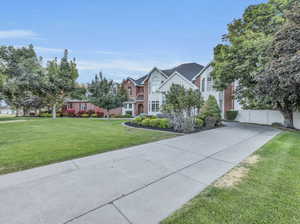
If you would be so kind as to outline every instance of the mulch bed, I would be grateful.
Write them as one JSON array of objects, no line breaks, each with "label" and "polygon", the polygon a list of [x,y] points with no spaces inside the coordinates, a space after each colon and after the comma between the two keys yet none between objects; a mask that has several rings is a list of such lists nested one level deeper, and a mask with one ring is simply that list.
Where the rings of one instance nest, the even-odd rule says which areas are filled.
[{"label": "mulch bed", "polygon": [[130,127],[145,129],[156,130],[162,131],[175,132],[173,133],[188,134],[197,133],[203,131],[210,130],[222,127],[224,127],[224,125],[219,126],[211,128],[204,127],[202,128],[198,128],[196,129],[192,132],[186,133],[178,131],[173,130],[175,129],[169,128],[164,128],[152,127],[139,125],[131,122],[125,122],[124,124]]}]

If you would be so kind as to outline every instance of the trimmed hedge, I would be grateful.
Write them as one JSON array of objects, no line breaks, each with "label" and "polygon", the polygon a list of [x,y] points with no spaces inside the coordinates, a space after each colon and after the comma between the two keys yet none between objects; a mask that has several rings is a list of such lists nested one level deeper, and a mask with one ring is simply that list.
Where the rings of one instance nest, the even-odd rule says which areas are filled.
[{"label": "trimmed hedge", "polygon": [[225,114],[226,119],[232,121],[234,121],[236,118],[238,114],[238,111],[230,110],[231,111],[226,111]]},{"label": "trimmed hedge", "polygon": [[42,117],[52,117],[52,114],[50,113],[40,113],[39,116]]},{"label": "trimmed hedge", "polygon": [[161,128],[166,129],[171,128],[171,125],[169,119],[165,118],[158,118],[154,116],[146,116],[144,117],[136,117],[133,121],[132,119],[132,123],[142,126],[147,127]]}]

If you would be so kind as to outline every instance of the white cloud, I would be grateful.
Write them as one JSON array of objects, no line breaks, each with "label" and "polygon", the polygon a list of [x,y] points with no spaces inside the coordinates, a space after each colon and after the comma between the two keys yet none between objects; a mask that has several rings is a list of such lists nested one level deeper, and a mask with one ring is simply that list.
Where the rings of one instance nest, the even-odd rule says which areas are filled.
[{"label": "white cloud", "polygon": [[33,39],[38,37],[38,35],[34,32],[30,30],[0,30],[0,39]]},{"label": "white cloud", "polygon": [[63,53],[65,49],[59,48],[49,48],[37,46],[38,47],[34,47],[38,52],[45,53]]},{"label": "white cloud", "polygon": [[105,61],[99,62],[95,61],[79,60],[77,61],[77,65],[78,69],[83,70],[95,70],[110,69],[135,71],[144,72],[148,71],[152,67],[151,63],[139,62],[140,61],[127,60],[117,59],[115,60]]},{"label": "white cloud", "polygon": [[97,54],[110,55],[122,55],[122,53],[121,52],[109,51],[97,50],[93,52]]}]

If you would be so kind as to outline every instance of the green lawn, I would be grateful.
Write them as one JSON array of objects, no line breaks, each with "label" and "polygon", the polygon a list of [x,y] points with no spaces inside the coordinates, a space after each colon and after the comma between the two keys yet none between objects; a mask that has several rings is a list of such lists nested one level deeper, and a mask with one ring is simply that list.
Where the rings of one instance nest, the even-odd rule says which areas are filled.
[{"label": "green lawn", "polygon": [[124,121],[116,120],[109,121],[93,119],[59,118],[55,120],[43,118],[41,119],[31,119],[27,121],[14,123],[0,123],[0,174],[12,172],[74,158],[95,154],[153,141],[176,136],[175,134],[138,129],[126,128],[120,124]]},{"label": "green lawn", "polygon": [[261,158],[260,162],[254,165],[242,165],[250,168],[249,174],[239,185],[229,188],[219,188],[211,186],[204,191],[171,216],[162,222],[162,224],[293,224],[300,223],[300,132],[285,132],[274,139],[260,149],[257,153]]}]

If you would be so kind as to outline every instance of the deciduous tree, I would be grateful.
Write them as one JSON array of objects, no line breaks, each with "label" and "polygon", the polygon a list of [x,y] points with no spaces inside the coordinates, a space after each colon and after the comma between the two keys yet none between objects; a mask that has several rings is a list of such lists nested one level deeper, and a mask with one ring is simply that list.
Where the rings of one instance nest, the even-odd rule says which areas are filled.
[{"label": "deciduous tree", "polygon": [[271,42],[270,46],[267,52],[268,58],[267,62],[263,69],[256,78],[257,85],[255,89],[257,92],[257,98],[264,103],[270,104],[276,109],[280,110],[284,118],[284,124],[286,127],[293,128],[293,112],[300,107],[300,2],[293,4],[291,9],[286,11],[285,15],[286,21],[280,30],[276,33],[274,38]]},{"label": "deciduous tree", "polygon": [[177,84],[172,84],[169,91],[165,95],[165,103],[163,106],[163,111],[170,115],[170,116],[174,129],[178,131],[190,132],[194,130],[195,126],[196,115],[203,104],[203,99],[199,90],[186,89],[182,86]]},{"label": "deciduous tree", "polygon": [[256,83],[255,76],[266,63],[268,58],[266,53],[273,36],[279,29],[285,21],[283,14],[283,11],[288,8],[293,0],[270,0],[269,2],[250,6],[246,9],[241,19],[237,19],[228,25],[228,33],[223,37],[224,43],[217,46],[214,51],[213,70],[212,75],[215,81],[215,85],[219,90],[223,90],[228,87],[228,85],[237,80],[239,81],[239,85],[236,90],[235,95],[244,106],[248,108],[253,108],[268,107],[268,105],[257,102],[255,96],[256,95],[255,88]]}]

